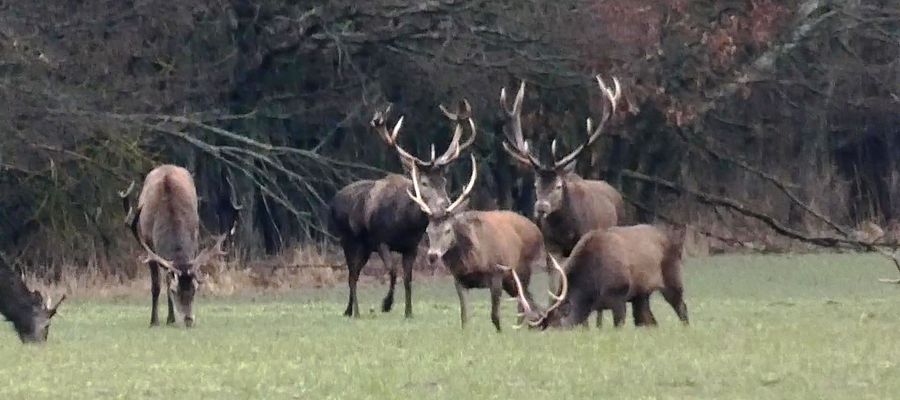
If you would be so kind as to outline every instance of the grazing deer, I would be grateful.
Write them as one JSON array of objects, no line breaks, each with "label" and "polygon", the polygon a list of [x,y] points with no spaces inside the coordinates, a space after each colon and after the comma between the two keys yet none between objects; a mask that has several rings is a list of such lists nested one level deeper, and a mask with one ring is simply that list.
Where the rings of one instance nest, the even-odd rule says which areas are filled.
[{"label": "grazing deer", "polygon": [[[585,324],[591,312],[611,308],[615,326],[620,327],[624,323],[626,302],[631,302],[635,326],[657,325],[656,320],[650,308],[650,295],[658,290],[673,308],[681,321],[686,325],[689,321],[687,307],[683,299],[682,266],[682,252],[685,232],[683,227],[669,230],[647,225],[637,225],[592,231],[582,237],[561,268],[551,256],[551,262],[566,273],[562,276],[562,288],[554,297],[562,300],[544,312],[532,312],[525,317],[531,325],[545,328],[549,326],[564,327]],[[530,299],[521,295],[518,302],[526,305]]]},{"label": "grazing deer", "polygon": [[[411,171],[414,192],[407,194],[429,218],[426,232],[428,243],[427,259],[433,267],[440,259],[454,276],[456,290],[459,298],[461,324],[465,328],[468,312],[465,291],[474,288],[489,288],[491,297],[491,320],[497,331],[501,331],[499,316],[499,301],[503,291],[514,298],[518,296],[531,300],[528,285],[533,268],[543,268],[546,260],[542,236],[537,226],[527,218],[510,211],[463,211],[477,178],[476,161],[472,155],[472,173],[470,181],[459,197],[448,206],[435,206],[429,195],[420,186],[417,169],[414,165]],[[532,312],[528,301],[520,304],[520,312]]]},{"label": "grazing deer", "polygon": [[525,86],[523,81],[511,107],[509,107],[505,88],[501,89],[500,101],[506,117],[503,129],[506,137],[502,147],[515,160],[533,169],[535,176],[535,218],[540,226],[549,248],[567,257],[583,234],[594,229],[605,228],[617,225],[624,216],[624,204],[621,194],[605,181],[584,179],[574,173],[577,158],[583,150],[591,146],[602,133],[608,120],[615,112],[621,93],[619,82],[614,77],[614,88],[610,90],[598,74],[596,79],[605,98],[609,103],[599,123],[594,129],[592,119],[587,118],[587,141],[562,158],[556,158],[556,140],[552,143],[551,152],[555,160],[550,164],[542,163],[529,148],[529,144],[523,137],[521,115]]},{"label": "grazing deer", "polygon": [[56,314],[59,306],[66,298],[65,293],[56,304],[52,305],[51,297],[47,296],[46,301],[39,290],[30,290],[26,285],[22,276],[16,273],[1,253],[0,256],[0,314],[11,322],[22,343],[38,343],[45,342],[48,337],[51,320]]},{"label": "grazing deer", "polygon": [[[358,317],[357,283],[362,269],[373,252],[377,252],[385,266],[389,270],[390,284],[388,292],[382,302],[382,312],[388,312],[392,308],[397,275],[396,266],[390,262],[390,251],[402,254],[402,261],[405,295],[405,317],[410,318],[412,314],[411,285],[413,264],[417,256],[419,243],[428,223],[428,218],[406,195],[412,184],[406,177],[396,174],[390,174],[381,179],[357,181],[346,186],[336,193],[330,207],[330,230],[339,237],[348,267],[349,300],[344,315]],[[399,119],[390,132],[385,124],[388,111],[375,113],[371,125],[378,135],[398,154],[405,169],[420,168],[426,171],[420,189],[429,195],[433,207],[445,206],[448,202],[444,172],[447,165],[459,157],[462,151],[473,144],[477,133],[468,102],[461,103],[459,112],[453,113],[441,106],[441,110],[455,125],[454,133],[448,148],[441,156],[437,157],[432,144],[431,161],[419,159],[402,148],[397,141],[403,119]],[[471,134],[464,143],[460,143],[465,123]]]},{"label": "grazing deer", "polygon": [[[193,299],[203,280],[200,268],[216,257],[227,254],[221,248],[224,241],[235,232],[236,225],[228,232],[218,237],[212,247],[199,251],[199,231],[198,198],[193,178],[186,169],[172,165],[162,165],[154,169],[146,176],[136,210],[129,203],[129,196],[134,187],[134,183],[125,191],[120,194],[128,215],[126,219],[135,238],[148,255],[144,260],[150,267],[152,305],[150,326],[158,326],[158,301],[161,283],[161,269],[165,271],[168,306],[167,325],[175,324],[175,309],[183,316],[185,327],[192,327],[194,322]],[[231,200],[236,211],[242,208]]]}]

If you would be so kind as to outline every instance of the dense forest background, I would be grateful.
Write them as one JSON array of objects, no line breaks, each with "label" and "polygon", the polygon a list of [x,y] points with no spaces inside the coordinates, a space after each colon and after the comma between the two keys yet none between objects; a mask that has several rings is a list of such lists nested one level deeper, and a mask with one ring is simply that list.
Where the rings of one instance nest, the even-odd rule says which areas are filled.
[{"label": "dense forest background", "polygon": [[[474,150],[482,167],[475,207],[510,208],[530,214],[532,178],[501,152],[499,90],[527,80],[526,133],[540,144],[555,136],[568,148],[582,140],[584,119],[602,111],[593,75],[618,76],[624,87],[624,103],[601,140],[579,163],[580,174],[610,180],[634,205],[633,221],[667,220],[688,223],[716,249],[743,248],[784,252],[805,245],[870,249],[870,242],[896,240],[900,215],[900,2],[883,0],[824,1],[557,0],[299,1],[269,0],[72,0],[0,1],[0,243],[0,249],[45,269],[61,263],[107,267],[136,251],[122,223],[124,215],[117,192],[161,162],[186,165],[196,176],[205,231],[216,233],[229,226],[227,178],[233,181],[244,209],[237,239],[243,257],[259,257],[309,242],[328,243],[324,212],[334,191],[354,180],[401,171],[397,158],[367,127],[373,112],[393,103],[393,118],[405,115],[402,145],[423,155],[433,142],[440,147],[450,139],[449,125],[436,106],[467,98],[472,104],[480,130]],[[455,187],[468,176],[468,165],[453,169]]]}]

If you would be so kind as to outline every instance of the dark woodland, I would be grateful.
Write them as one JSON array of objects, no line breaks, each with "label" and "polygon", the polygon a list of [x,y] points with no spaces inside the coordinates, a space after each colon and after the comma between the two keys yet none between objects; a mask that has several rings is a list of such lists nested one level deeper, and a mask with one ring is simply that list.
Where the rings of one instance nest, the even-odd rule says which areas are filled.
[{"label": "dark woodland", "polygon": [[[510,209],[531,217],[534,200],[533,174],[502,151],[504,113],[499,101],[500,89],[529,85],[522,112],[524,135],[545,154],[554,138],[565,153],[585,140],[585,117],[601,115],[604,103],[593,76],[618,77],[623,96],[602,137],[579,156],[576,172],[588,179],[605,179],[623,194],[633,222],[669,221],[686,225],[714,251],[792,251],[832,248],[892,253],[900,236],[900,1],[847,1],[529,0],[332,1],[234,0],[152,0],[0,1],[0,247],[26,268],[53,278],[63,264],[114,272],[139,251],[125,225],[118,193],[158,165],[172,162],[193,172],[200,200],[201,237],[223,233],[235,222],[229,187],[233,184],[242,210],[234,242],[241,258],[264,257],[308,242],[337,243],[327,228],[328,205],[337,190],[354,181],[403,172],[399,158],[368,125],[374,113],[390,104],[394,117],[404,116],[402,147],[424,158],[433,144],[444,149],[452,134],[438,105],[468,99],[479,131],[472,151],[481,172],[469,207],[480,210]],[[453,193],[466,184],[468,168],[447,171]]]}]

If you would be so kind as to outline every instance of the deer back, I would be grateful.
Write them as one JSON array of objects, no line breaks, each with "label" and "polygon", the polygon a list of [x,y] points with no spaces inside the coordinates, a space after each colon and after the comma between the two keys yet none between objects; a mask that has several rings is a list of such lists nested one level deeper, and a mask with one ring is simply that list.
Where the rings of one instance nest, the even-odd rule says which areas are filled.
[{"label": "deer back", "polygon": [[668,236],[659,228],[649,225],[636,225],[625,227],[613,227],[608,230],[608,234],[618,238],[627,258],[633,285],[643,291],[651,291],[664,287],[664,283],[662,267],[665,256],[669,246]]},{"label": "deer back", "polygon": [[601,180],[592,180],[582,179],[582,181],[586,191],[597,193],[607,198],[615,210],[615,219],[610,226],[620,225],[623,224],[625,217],[625,210],[624,201],[622,196],[617,189],[605,181]]},{"label": "deer back", "polygon": [[470,268],[487,268],[493,270],[497,264],[519,268],[529,268],[534,264],[542,261],[544,252],[543,239],[538,227],[528,219],[516,213],[508,211],[469,211],[461,215],[454,224],[460,253],[464,259],[463,263]]},{"label": "deer back", "polygon": [[[610,190],[618,194],[618,192],[604,181],[586,180],[573,175],[568,175],[566,185],[567,195],[565,207],[569,208],[570,212],[576,223],[579,237],[592,229],[603,229],[615,226],[618,222],[617,206],[610,197]],[[621,196],[617,197],[621,200]]]},{"label": "deer back", "polygon": [[173,261],[179,265],[193,258],[198,253],[199,228],[198,197],[192,176],[186,169],[171,165],[164,165],[156,168],[147,175],[138,201],[139,217],[139,234],[159,255]]},{"label": "deer back", "polygon": [[365,211],[366,200],[371,189],[376,181],[372,180],[361,180],[349,184],[337,192],[331,202],[330,207],[330,220],[332,232],[340,237],[345,238],[355,237],[364,233],[366,224]]},{"label": "deer back", "polygon": [[366,199],[364,209],[364,215],[367,230],[376,241],[386,243],[394,250],[403,251],[415,248],[418,244],[428,223],[428,218],[408,196],[407,191],[412,191],[412,181],[401,175],[392,174],[374,183]]}]

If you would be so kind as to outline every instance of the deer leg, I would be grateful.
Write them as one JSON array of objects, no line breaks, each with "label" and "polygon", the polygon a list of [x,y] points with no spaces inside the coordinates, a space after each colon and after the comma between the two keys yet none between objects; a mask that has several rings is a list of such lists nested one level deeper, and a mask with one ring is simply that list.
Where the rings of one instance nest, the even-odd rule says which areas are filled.
[{"label": "deer leg", "polygon": [[384,265],[389,271],[389,289],[382,303],[382,312],[389,312],[392,308],[394,297],[394,293],[397,276],[396,266],[391,263],[389,247],[385,244],[378,245],[378,253]]},{"label": "deer leg", "polygon": [[151,282],[151,297],[152,299],[150,327],[159,326],[158,309],[158,300],[160,292],[160,273],[159,266],[154,260],[149,263]]},{"label": "deer leg", "polygon": [[626,304],[624,301],[620,301],[613,304],[610,308],[612,312],[613,316],[614,327],[620,328],[624,325],[626,317]]},{"label": "deer leg", "polygon": [[[171,326],[175,324],[176,322],[174,309],[172,296],[172,292],[168,289],[166,290],[167,296],[168,311],[166,324]],[[167,277],[167,284],[169,283]]]},{"label": "deer leg", "polygon": [[597,329],[602,328],[602,319],[603,309],[601,308],[596,310],[597,313],[596,318],[596,322],[595,322]]},{"label": "deer leg", "polygon": [[503,289],[502,286],[502,275],[498,273],[491,278],[490,286],[491,306],[491,320],[498,332],[502,331],[500,324],[499,313],[500,303]]},{"label": "deer leg", "polygon": [[665,299],[673,308],[684,325],[689,325],[688,312],[687,307],[683,300],[683,287],[667,287],[660,291]]},{"label": "deer leg", "polygon": [[413,265],[416,258],[416,254],[414,251],[403,254],[402,261],[405,297],[405,318],[412,318],[413,314],[412,309],[412,290],[411,286]]},{"label": "deer leg", "polygon": [[347,308],[344,313],[345,316],[352,317],[360,317],[357,295],[357,285],[361,270],[367,261],[371,253],[362,246],[354,244],[349,244],[345,243],[344,248],[345,257],[347,260],[349,274],[348,275],[349,296]]},{"label": "deer leg", "polygon": [[467,300],[465,294],[465,288],[460,284],[458,280],[455,280],[455,286],[457,294],[459,299],[460,307],[460,312],[461,324],[462,328],[465,328],[467,321]]},{"label": "deer leg", "polygon": [[632,299],[632,310],[635,326],[655,326],[657,323],[650,308],[650,296],[649,295],[639,295]]}]

